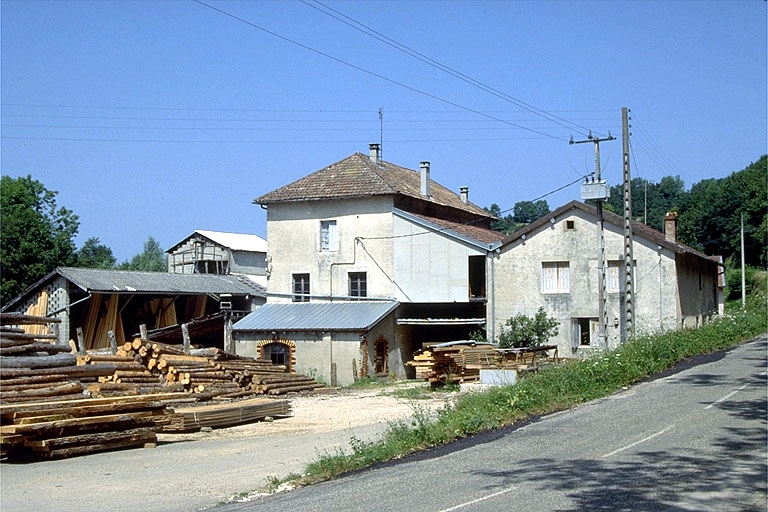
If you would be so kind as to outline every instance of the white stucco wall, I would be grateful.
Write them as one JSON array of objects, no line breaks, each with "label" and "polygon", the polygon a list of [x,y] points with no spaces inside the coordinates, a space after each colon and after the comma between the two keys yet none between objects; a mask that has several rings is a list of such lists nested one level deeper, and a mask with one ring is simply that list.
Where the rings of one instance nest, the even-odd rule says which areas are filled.
[{"label": "white stucco wall", "polygon": [[477,246],[450,236],[444,232],[428,229],[421,225],[396,215],[394,219],[394,274],[397,285],[395,292],[397,300],[404,302],[469,302],[469,256],[486,256],[487,251]]},{"label": "white stucco wall", "polygon": [[[598,233],[594,217],[580,210],[569,211],[555,221],[527,235],[525,240],[518,240],[504,247],[494,259],[493,277],[495,284],[491,307],[493,324],[489,326],[489,337],[496,338],[500,325],[516,314],[534,315],[542,304],[547,314],[560,322],[558,336],[551,341],[558,345],[561,355],[572,356],[571,340],[574,335],[573,318],[598,318]],[[641,333],[680,328],[680,302],[674,253],[635,236],[633,250],[635,265],[635,333]],[[559,262],[569,262],[570,288],[569,293],[542,293],[542,262]],[[611,345],[619,343],[621,310],[619,293],[608,293],[606,309],[608,320],[607,337]],[[604,232],[606,261],[619,261],[623,259],[623,231],[606,222]],[[573,229],[566,229],[566,221],[573,221]]]},{"label": "white stucco wall", "polygon": [[[368,297],[382,297],[389,298],[393,297],[391,243],[392,225],[391,200],[386,198],[368,198],[364,200],[310,201],[276,204],[268,206],[267,229],[269,264],[268,293],[273,294],[282,294],[286,297],[269,296],[269,302],[289,302],[292,291],[292,275],[298,273],[310,273],[310,294],[319,297],[328,296],[341,297],[349,294],[348,272],[367,272]],[[335,220],[338,232],[338,249],[333,251],[320,251],[320,223],[325,220]],[[355,241],[355,237],[365,237],[361,244]]]}]

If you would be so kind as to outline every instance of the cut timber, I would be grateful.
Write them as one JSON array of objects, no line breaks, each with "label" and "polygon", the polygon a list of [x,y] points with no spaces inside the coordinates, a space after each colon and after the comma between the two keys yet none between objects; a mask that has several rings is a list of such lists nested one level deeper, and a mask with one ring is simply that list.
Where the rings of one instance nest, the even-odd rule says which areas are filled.
[{"label": "cut timber", "polygon": [[223,404],[173,409],[173,413],[181,418],[181,422],[173,422],[164,428],[164,431],[174,432],[197,430],[205,426],[216,428],[226,427],[261,420],[268,416],[277,417],[284,417],[292,415],[289,402],[285,400],[275,400],[263,398],[259,398]]},{"label": "cut timber", "polygon": [[76,356],[72,354],[64,353],[47,356],[28,356],[0,357],[0,367],[5,368],[28,368],[33,369],[46,368],[50,368],[76,365]]},{"label": "cut timber", "polygon": [[61,323],[62,319],[54,317],[48,317],[28,315],[19,313],[0,313],[0,322],[4,325],[15,325],[38,324]]},{"label": "cut timber", "polygon": [[83,385],[79,382],[69,382],[69,383],[41,388],[35,388],[17,391],[2,391],[2,401],[23,398],[35,399],[33,398],[43,398],[80,393],[84,390]]}]

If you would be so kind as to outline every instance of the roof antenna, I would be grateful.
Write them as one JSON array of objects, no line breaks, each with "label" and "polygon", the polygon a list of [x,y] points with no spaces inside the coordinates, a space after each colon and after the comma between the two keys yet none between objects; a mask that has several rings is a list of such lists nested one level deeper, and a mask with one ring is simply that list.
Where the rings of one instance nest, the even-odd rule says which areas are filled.
[{"label": "roof antenna", "polygon": [[383,111],[381,107],[380,107],[378,111],[378,115],[380,123],[380,141],[379,145],[380,149],[379,153],[379,157],[383,162]]}]

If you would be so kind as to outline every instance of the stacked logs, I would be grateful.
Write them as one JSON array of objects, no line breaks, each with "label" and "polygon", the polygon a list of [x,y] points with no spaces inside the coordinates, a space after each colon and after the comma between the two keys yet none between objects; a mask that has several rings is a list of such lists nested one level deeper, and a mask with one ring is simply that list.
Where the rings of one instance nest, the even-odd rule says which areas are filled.
[{"label": "stacked logs", "polygon": [[142,446],[156,442],[156,432],[165,424],[164,405],[141,395],[119,404],[94,401],[89,396],[87,388],[100,380],[124,371],[123,362],[110,359],[82,364],[77,355],[69,353],[72,347],[55,344],[56,336],[45,327],[61,320],[34,316],[3,313],[0,317],[0,458],[61,457],[110,449]]},{"label": "stacked logs", "polygon": [[[311,390],[321,386],[317,381],[304,375],[287,373],[285,365],[275,365],[269,360],[236,355],[217,348],[203,348],[191,349],[185,352],[183,346],[165,344],[140,338],[136,338],[119,347],[112,361],[122,361],[126,366],[112,376],[100,379],[103,383],[139,383],[145,387],[152,384],[181,389],[197,394],[201,398],[216,398],[229,399],[264,394],[277,395],[293,392]],[[101,386],[100,395],[112,394],[112,387],[119,393],[121,388],[114,386]],[[106,356],[92,356],[93,361],[106,360]]]}]

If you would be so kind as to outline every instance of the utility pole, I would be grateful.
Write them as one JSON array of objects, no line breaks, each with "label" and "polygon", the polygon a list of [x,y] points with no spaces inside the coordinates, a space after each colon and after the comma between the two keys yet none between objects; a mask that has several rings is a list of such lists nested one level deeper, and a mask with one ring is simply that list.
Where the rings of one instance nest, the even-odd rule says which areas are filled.
[{"label": "utility pole", "polygon": [[610,197],[610,188],[601,176],[599,143],[616,139],[609,134],[604,138],[594,137],[590,131],[586,140],[576,141],[571,138],[568,144],[594,143],[595,156],[595,175],[591,182],[585,181],[581,187],[581,195],[583,200],[591,199],[596,201],[598,240],[598,290],[599,294],[598,301],[598,317],[599,324],[598,345],[600,349],[604,350],[608,348],[607,339],[607,327],[608,323],[606,303],[607,296],[606,285],[606,266],[603,209],[603,202]]},{"label": "utility pole", "polygon": [[623,196],[624,218],[624,269],[623,273],[624,281],[623,285],[624,299],[622,314],[621,340],[623,344],[634,335],[634,270],[633,247],[632,214],[632,206],[629,149],[629,111],[627,107],[622,107],[623,169]]}]

